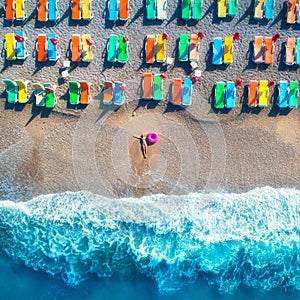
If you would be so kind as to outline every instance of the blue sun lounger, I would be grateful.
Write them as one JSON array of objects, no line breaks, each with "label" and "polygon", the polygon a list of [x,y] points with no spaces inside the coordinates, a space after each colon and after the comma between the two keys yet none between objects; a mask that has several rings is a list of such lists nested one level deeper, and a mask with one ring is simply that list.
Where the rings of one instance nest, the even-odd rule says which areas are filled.
[{"label": "blue sun lounger", "polygon": [[217,65],[221,65],[223,62],[223,57],[224,51],[223,46],[223,42],[222,38],[218,37],[214,39],[213,44],[213,49],[212,64]]},{"label": "blue sun lounger", "polygon": [[184,78],[183,83],[182,89],[181,92],[182,102],[181,104],[185,106],[187,106],[191,105],[192,101],[192,80],[189,78]]},{"label": "blue sun lounger", "polygon": [[227,108],[231,109],[235,107],[235,96],[236,94],[235,83],[231,81],[229,81],[226,83],[225,98],[225,104],[226,108]]},{"label": "blue sun lounger", "polygon": [[[25,44],[25,40],[21,42],[18,42],[16,39],[15,44],[15,54],[18,60],[19,59],[23,59],[27,58],[28,54]],[[24,37],[24,35],[23,31],[18,31],[14,33],[18,36]]]},{"label": "blue sun lounger", "polygon": [[277,100],[277,104],[279,108],[286,108],[288,104],[289,94],[288,88],[288,84],[287,81],[280,81],[278,87],[278,92],[279,92]]},{"label": "blue sun lounger", "polygon": [[57,4],[58,0],[48,0],[48,20],[51,21],[57,21],[58,17],[58,15]]},{"label": "blue sun lounger", "polygon": [[264,17],[267,19],[273,19],[274,17],[275,1],[276,0],[265,0],[265,13]]},{"label": "blue sun lounger", "polygon": [[124,102],[124,91],[121,87],[125,85],[121,82],[114,82],[115,88],[114,87],[113,98],[113,103],[116,105],[122,105]]},{"label": "blue sun lounger", "polygon": [[50,40],[52,39],[56,39],[56,34],[54,33],[50,33],[48,34],[47,35],[47,57],[49,61],[57,61],[59,57],[57,49],[57,45],[53,45],[55,44]]},{"label": "blue sun lounger", "polygon": [[110,21],[114,21],[118,20],[119,9],[118,6],[118,0],[110,0],[109,3],[109,19]]}]

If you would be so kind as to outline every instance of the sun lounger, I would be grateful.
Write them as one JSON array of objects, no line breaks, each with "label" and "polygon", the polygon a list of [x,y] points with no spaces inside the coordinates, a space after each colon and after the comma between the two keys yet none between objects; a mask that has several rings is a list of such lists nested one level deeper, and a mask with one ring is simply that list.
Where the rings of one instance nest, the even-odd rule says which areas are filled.
[{"label": "sun lounger", "polygon": [[91,45],[89,45],[88,40],[91,40],[91,38],[90,34],[83,34],[82,37],[82,61],[87,62],[93,61],[92,60],[93,58],[93,54],[91,50]]},{"label": "sun lounger", "polygon": [[248,106],[251,107],[257,107],[258,89],[258,81],[254,80],[251,80],[248,87]]},{"label": "sun lounger", "polygon": [[80,101],[79,99],[80,104],[87,104],[89,103],[91,99],[90,98],[90,89],[91,83],[90,83],[86,81],[79,81],[80,89]]},{"label": "sun lounger", "polygon": [[192,7],[192,19],[199,20],[202,18],[202,14],[203,0],[194,0]]},{"label": "sun lounger", "polygon": [[296,9],[296,21],[299,25],[300,21],[300,0],[297,0]]},{"label": "sun lounger", "polygon": [[81,0],[72,0],[71,7],[71,19],[74,20],[81,20]]},{"label": "sun lounger", "polygon": [[57,6],[58,0],[48,0],[48,20],[51,21],[57,21],[58,19],[58,11]]},{"label": "sun lounger", "polygon": [[156,16],[157,19],[162,20],[166,19],[167,15],[167,0],[156,0],[157,15]]},{"label": "sun lounger", "polygon": [[257,19],[263,19],[264,11],[264,0],[255,0],[254,14],[254,18]]},{"label": "sun lounger", "polygon": [[115,82],[114,85],[113,102],[116,105],[122,105],[124,102],[124,91],[123,87],[126,86],[121,82]]},{"label": "sun lounger", "polygon": [[153,74],[151,73],[144,73],[143,84],[143,98],[146,99],[152,99],[153,97]]},{"label": "sun lounger", "polygon": [[273,19],[274,17],[275,1],[276,0],[265,0],[265,10],[264,17],[267,19]]},{"label": "sun lounger", "polygon": [[153,100],[154,100],[158,101],[163,100],[163,79],[161,78],[161,74],[154,74],[153,79]]},{"label": "sun lounger", "polygon": [[279,108],[286,108],[288,105],[289,92],[288,91],[288,85],[287,81],[280,81],[278,87],[278,93],[277,104]]},{"label": "sun lounger", "polygon": [[215,105],[214,103],[215,108],[219,109],[223,109],[225,105],[225,83],[223,82],[216,82],[215,91]]},{"label": "sun lounger", "polygon": [[192,61],[198,61],[199,59],[199,39],[197,34],[191,34],[190,38],[189,49],[189,60]]},{"label": "sun lounger", "polygon": [[18,20],[22,21],[26,19],[27,17],[25,10],[24,4],[25,0],[15,0],[15,16],[16,20]]},{"label": "sun lounger", "polygon": [[221,65],[223,62],[223,55],[224,53],[223,42],[222,38],[218,37],[216,38],[214,38],[213,45],[213,49],[212,64],[217,65]]},{"label": "sun lounger", "polygon": [[79,100],[80,98],[80,84],[78,82],[74,81],[69,81],[69,93],[70,97],[69,100],[71,105],[77,105],[81,102]]},{"label": "sun lounger", "polygon": [[231,17],[232,17],[236,16],[237,12],[238,2],[238,0],[228,0],[227,6],[228,4],[228,10],[227,15]]},{"label": "sun lounger", "polygon": [[[17,59],[26,59],[28,55],[26,48],[25,40],[23,31],[17,31],[16,33],[15,31],[15,54]],[[22,41],[18,41],[16,38],[18,36],[24,38],[24,40]]]},{"label": "sun lounger", "polygon": [[182,97],[181,103],[182,105],[187,106],[191,105],[192,101],[192,86],[193,84],[191,79],[189,78],[184,78],[183,83],[183,85],[181,91],[181,99]]},{"label": "sun lounger", "polygon": [[7,79],[3,79],[3,81],[6,86],[6,91],[8,96],[7,97],[7,102],[9,103],[13,103],[13,104],[17,102],[18,98],[18,87],[17,83],[11,80]]},{"label": "sun lounger", "polygon": [[6,0],[5,5],[5,20],[9,21],[13,21],[15,17],[14,0]]},{"label": "sun lounger", "polygon": [[295,53],[295,63],[296,65],[300,65],[300,38],[296,38],[296,42]]},{"label": "sun lounger", "polygon": [[147,19],[152,20],[156,18],[156,0],[146,0],[146,9]]},{"label": "sun lounger", "polygon": [[229,64],[233,62],[233,37],[231,36],[227,36],[225,37],[224,38],[224,57],[223,61],[225,64]]},{"label": "sun lounger", "polygon": [[289,108],[297,108],[298,106],[298,98],[299,94],[298,81],[290,81],[289,92],[289,105],[288,103]]},{"label": "sun lounger", "polygon": [[116,35],[110,35],[107,45],[107,61],[110,62],[116,62],[117,58],[118,46],[119,37]]},{"label": "sun lounger", "polygon": [[103,99],[103,104],[111,104],[113,100],[114,83],[110,81],[106,81],[104,82]]},{"label": "sun lounger", "polygon": [[121,35],[119,36],[118,53],[118,62],[121,63],[126,63],[128,60],[128,41],[126,41],[126,37],[125,35]]},{"label": "sun lounger", "polygon": [[182,19],[189,20],[187,19],[191,19],[191,0],[182,0],[181,5],[181,15]]},{"label": "sun lounger", "polygon": [[175,105],[181,105],[182,99],[182,92],[181,94],[182,87],[182,83],[183,83],[182,79],[178,78],[174,78],[173,82],[172,93],[172,104]]},{"label": "sun lounger", "polygon": [[274,43],[272,37],[265,37],[265,47],[264,58],[264,62],[267,64],[271,64],[273,63],[273,59],[274,55],[273,53]]},{"label": "sun lounger", "polygon": [[288,0],[287,7],[287,23],[290,24],[295,24],[296,20],[296,0]]},{"label": "sun lounger", "polygon": [[261,80],[259,84],[259,91],[258,106],[261,107],[267,107],[268,103],[268,92],[269,94],[268,81],[266,80]]},{"label": "sun lounger", "polygon": [[57,39],[55,33],[48,33],[47,36],[47,59],[50,61],[57,61],[59,57],[58,51],[57,50],[57,46],[54,41]]},{"label": "sun lounger", "polygon": [[188,57],[189,51],[188,50],[189,44],[189,35],[187,34],[180,34],[179,47],[179,61],[188,61]]},{"label": "sun lounger", "polygon": [[44,85],[39,83],[33,83],[34,90],[34,94],[36,98],[36,103],[35,101],[36,106],[45,106],[46,96],[46,91]]},{"label": "sun lounger", "polygon": [[155,36],[153,35],[148,35],[146,39],[145,45],[146,63],[151,64],[153,64],[155,60],[155,42],[156,44]]},{"label": "sun lounger", "polygon": [[296,39],[294,38],[288,37],[287,40],[286,45],[285,64],[288,65],[294,65],[295,61],[295,49]]},{"label": "sun lounger", "polygon": [[218,17],[221,18],[226,18],[227,14],[227,9],[226,0],[218,0]]},{"label": "sun lounger", "polygon": [[46,22],[48,19],[47,7],[48,5],[48,0],[38,0],[37,15],[37,20],[41,22]]},{"label": "sun lounger", "polygon": [[114,21],[118,20],[119,14],[118,0],[110,0],[108,5],[109,13],[109,19],[110,21]]},{"label": "sun lounger", "polygon": [[129,16],[129,0],[120,0],[119,3],[119,16],[120,20],[128,20]]},{"label": "sun lounger", "polygon": [[92,18],[91,8],[91,4],[92,0],[81,0],[81,7],[82,13],[81,11],[82,15],[81,16],[83,20],[91,20]]},{"label": "sun lounger", "polygon": [[235,100],[236,92],[235,83],[233,81],[229,81],[226,83],[225,98],[225,104],[226,108],[231,109],[235,107]]},{"label": "sun lounger", "polygon": [[254,41],[254,45],[253,43],[254,49],[253,58],[253,62],[258,63],[263,63],[263,37],[261,36],[255,36]]},{"label": "sun lounger", "polygon": [[71,48],[71,58],[72,62],[79,62],[81,59],[81,39],[79,34],[73,34],[72,36],[70,48]]},{"label": "sun lounger", "polygon": [[38,37],[36,46],[37,54],[37,58],[38,62],[45,62],[47,59],[47,49],[46,51],[47,45],[47,38],[45,34],[39,34]]},{"label": "sun lounger", "polygon": [[5,41],[6,59],[9,60],[14,60],[16,59],[15,50],[15,37],[13,33],[9,33],[5,34]]},{"label": "sun lounger", "polygon": [[18,102],[21,103],[27,103],[29,98],[28,93],[27,87],[29,82],[30,81],[15,80],[17,81],[15,81],[18,86]]},{"label": "sun lounger", "polygon": [[165,39],[163,39],[163,34],[158,34],[157,41],[156,62],[164,62],[166,59],[166,46],[167,40]]},{"label": "sun lounger", "polygon": [[45,105],[46,108],[50,109],[54,108],[57,102],[57,100],[55,95],[56,85],[53,85],[49,83],[45,83],[44,85],[46,94]]}]

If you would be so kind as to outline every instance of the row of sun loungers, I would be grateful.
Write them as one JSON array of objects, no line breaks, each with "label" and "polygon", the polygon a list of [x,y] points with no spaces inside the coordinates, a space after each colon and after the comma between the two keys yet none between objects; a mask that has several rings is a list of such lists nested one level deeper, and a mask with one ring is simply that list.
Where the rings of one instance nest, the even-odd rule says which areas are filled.
[{"label": "row of sun loungers", "polygon": [[164,62],[166,59],[166,48],[167,40],[164,36],[164,34],[158,34],[157,36],[153,35],[148,35],[146,38],[145,47],[146,63],[151,64],[152,64],[156,61],[157,62]]},{"label": "row of sun loungers", "polygon": [[118,81],[114,82],[109,81],[105,81],[104,83],[103,94],[103,104],[107,104],[122,105],[124,102],[124,95],[126,87],[124,83]]},{"label": "row of sun loungers", "polygon": [[59,57],[59,52],[58,54],[57,48],[58,40],[55,33],[48,33],[47,35],[45,34],[39,34],[37,40],[36,46],[37,56],[37,61],[39,62],[52,61],[57,61]]},{"label": "row of sun loungers", "polygon": [[59,18],[57,6],[58,0],[38,0],[37,5],[37,20],[41,22],[51,21],[55,21]]},{"label": "row of sun loungers", "polygon": [[221,18],[226,18],[227,16],[232,17],[234,17],[237,13],[238,0],[218,0],[218,17]]},{"label": "row of sun loungers", "polygon": [[287,39],[286,46],[286,50],[285,57],[284,61],[286,65],[292,65],[297,64],[295,65],[300,65],[300,38],[296,38],[290,37]]},{"label": "row of sun loungers", "polygon": [[229,81],[226,83],[220,81],[216,83],[215,90],[215,108],[219,109],[223,109],[225,107],[229,109],[231,109],[235,107],[235,101],[236,91],[235,84],[233,81]]},{"label": "row of sun loungers", "polygon": [[181,15],[182,19],[187,20],[192,19],[196,20],[200,20],[202,18],[203,0],[182,0],[181,7]]},{"label": "row of sun loungers", "polygon": [[123,20],[127,20],[129,17],[129,0],[110,0],[108,4],[109,12],[109,20],[112,21]]},{"label": "row of sun loungers", "polygon": [[253,49],[254,47],[253,56],[253,62],[257,63],[258,64],[263,63],[268,64],[272,64],[274,59],[274,42],[272,37],[265,37],[265,38],[261,36],[255,36],[253,43]]},{"label": "row of sun loungers", "polygon": [[287,17],[286,21],[289,25],[290,24],[300,23],[300,1],[298,0],[288,0],[287,3]]},{"label": "row of sun loungers", "polygon": [[78,81],[80,82],[74,81],[69,81],[69,94],[70,96],[69,100],[71,105],[86,104],[88,104],[89,103],[91,99],[90,94],[90,89],[91,83],[90,83],[86,81]]},{"label": "row of sun loungers", "polygon": [[72,20],[91,20],[92,18],[91,8],[92,0],[72,0],[71,3],[71,16]]},{"label": "row of sun loungers", "polygon": [[180,34],[179,45],[179,55],[178,60],[182,62],[187,61],[198,61],[199,59],[199,38],[197,34],[191,34],[190,36],[187,34]]},{"label": "row of sun loungers", "polygon": [[233,62],[233,37],[231,36],[226,36],[223,41],[223,39],[219,37],[218,37],[214,39],[213,43],[213,47],[212,64],[216,65],[220,65],[224,63],[229,64]]},{"label": "row of sun loungers", "polygon": [[167,12],[167,0],[146,0],[146,13],[147,19],[152,20],[157,19],[162,20],[166,19],[167,15],[166,10]]},{"label": "row of sun loungers", "polygon": [[128,60],[128,46],[129,42],[127,37],[124,35],[118,35],[120,36],[114,35],[110,35],[107,46],[107,61],[113,63],[117,61],[121,63],[126,63]]},{"label": "row of sun loungers", "polygon": [[269,19],[273,19],[274,17],[275,4],[275,0],[255,0],[254,14],[254,18],[257,19],[264,19],[262,18]]},{"label": "row of sun loungers", "polygon": [[22,21],[26,19],[27,17],[24,7],[24,4],[25,0],[6,0],[5,5],[5,19],[8,21],[14,21],[12,20]]},{"label": "row of sun loungers", "polygon": [[6,59],[8,60],[25,59],[28,55],[28,53],[26,49],[26,46],[25,39],[23,31],[18,31],[14,33],[7,33],[5,36],[5,41],[4,46],[6,50]]},{"label": "row of sun loungers", "polygon": [[278,87],[278,93],[277,104],[279,108],[288,108],[286,107],[293,108],[297,108],[298,106],[299,89],[298,85],[298,81],[290,81],[289,85],[287,81],[280,81]]},{"label": "row of sun loungers", "polygon": [[78,61],[88,62],[92,61],[93,57],[93,54],[91,48],[93,44],[90,34],[83,34],[80,38],[80,34],[73,34],[71,40],[70,49],[71,47],[71,61],[74,62],[80,62]]}]

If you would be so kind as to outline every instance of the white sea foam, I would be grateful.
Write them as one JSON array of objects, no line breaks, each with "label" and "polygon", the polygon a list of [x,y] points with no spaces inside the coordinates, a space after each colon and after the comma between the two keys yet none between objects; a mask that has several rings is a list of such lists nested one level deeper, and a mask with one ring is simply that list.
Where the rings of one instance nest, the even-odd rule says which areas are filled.
[{"label": "white sea foam", "polygon": [[256,189],[244,194],[205,194],[195,193],[184,196],[174,196],[156,195],[139,198],[108,199],[85,192],[42,195],[28,202],[16,203],[9,201],[0,201],[0,246],[12,258],[23,261],[29,268],[40,269],[55,275],[60,275],[70,285],[77,285],[91,273],[97,273],[100,278],[134,269],[156,280],[160,291],[167,292],[179,289],[189,282],[193,282],[200,276],[206,277],[209,283],[216,284],[221,292],[230,293],[242,284],[252,287],[267,290],[278,287],[289,289],[300,289],[300,191],[291,189],[275,189],[267,187]]}]

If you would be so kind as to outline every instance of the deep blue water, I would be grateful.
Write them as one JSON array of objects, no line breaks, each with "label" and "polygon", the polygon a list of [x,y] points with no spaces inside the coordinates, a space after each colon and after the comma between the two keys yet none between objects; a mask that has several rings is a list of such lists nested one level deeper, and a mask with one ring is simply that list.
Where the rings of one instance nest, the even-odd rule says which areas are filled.
[{"label": "deep blue water", "polygon": [[40,196],[27,202],[16,203],[9,201],[0,201],[0,299],[201,299],[300,299],[300,191],[289,189],[274,189],[266,187],[243,194],[204,194],[196,193],[183,196],[172,196],[156,195],[140,198],[110,199],[84,192]]}]

